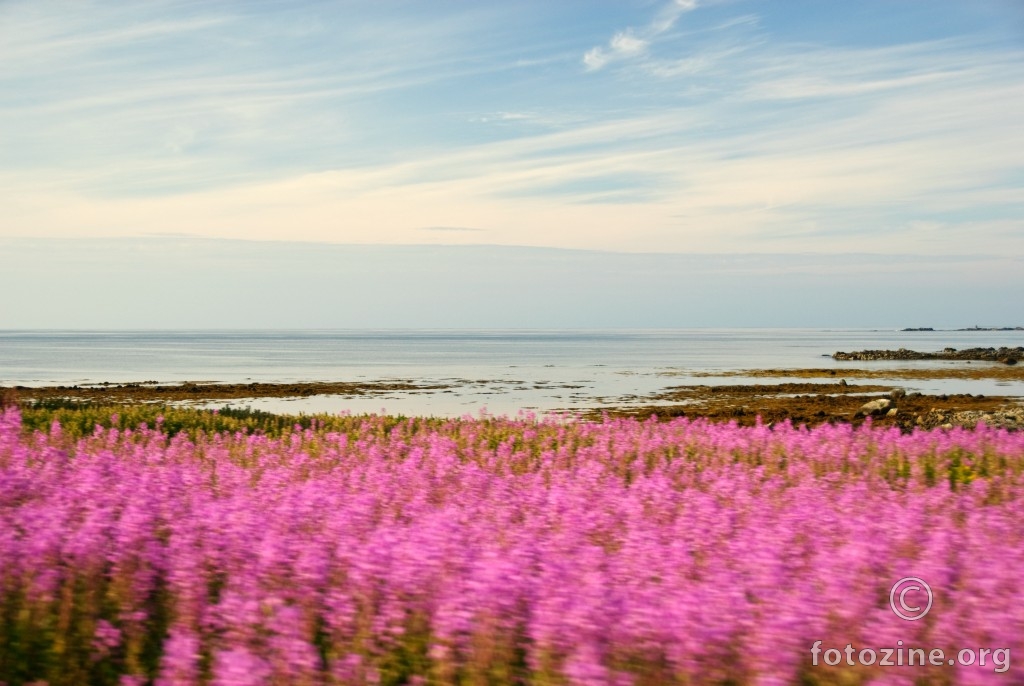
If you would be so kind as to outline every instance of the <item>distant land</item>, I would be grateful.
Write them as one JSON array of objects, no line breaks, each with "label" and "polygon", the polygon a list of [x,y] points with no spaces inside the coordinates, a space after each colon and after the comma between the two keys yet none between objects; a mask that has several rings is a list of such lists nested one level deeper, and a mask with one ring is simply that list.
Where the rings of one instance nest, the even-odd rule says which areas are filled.
[{"label": "distant land", "polygon": [[[988,327],[972,326],[974,327],[952,329],[952,331],[1024,331],[1024,326],[1008,327]],[[924,332],[937,331],[938,330],[932,327],[912,327],[900,329],[904,332]],[[938,329],[940,332],[943,329]]]}]

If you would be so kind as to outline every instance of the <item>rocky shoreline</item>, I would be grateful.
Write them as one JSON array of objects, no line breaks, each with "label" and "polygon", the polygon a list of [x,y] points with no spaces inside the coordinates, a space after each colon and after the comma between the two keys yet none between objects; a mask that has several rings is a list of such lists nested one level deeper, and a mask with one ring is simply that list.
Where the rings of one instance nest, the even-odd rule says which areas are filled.
[{"label": "rocky shoreline", "polygon": [[970,429],[976,427],[980,422],[990,427],[1011,429],[1016,430],[1024,429],[1024,407],[1019,409],[999,410],[989,412],[977,411],[951,411],[933,410],[926,414],[915,417],[914,426],[924,429],[931,429],[936,428],[951,429],[957,426]]},{"label": "rocky shoreline", "polygon": [[[994,332],[1017,331],[1024,331],[1024,327],[1020,326],[1012,327],[1008,326],[1000,327],[987,327],[973,326],[973,327],[953,329],[953,331],[962,332]],[[902,332],[933,332],[937,330],[932,327],[907,327],[899,330]]]},{"label": "rocky shoreline", "polygon": [[1024,364],[1013,365],[997,364],[982,364],[966,365],[960,366],[944,365],[940,367],[888,367],[884,365],[875,368],[851,367],[812,368],[808,369],[751,369],[722,371],[664,372],[660,374],[667,377],[684,376],[699,378],[726,378],[730,377],[763,378],[853,379],[916,380],[957,379],[967,380],[1024,381]]},{"label": "rocky shoreline", "polygon": [[[880,426],[890,426],[908,432],[917,429],[972,427],[979,423],[1014,430],[1024,429],[1024,406],[1017,397],[962,394],[932,395],[906,391],[888,384],[856,384],[832,377],[828,383],[808,382],[766,384],[672,386],[646,397],[623,397],[586,410],[566,409],[567,413],[598,420],[604,415],[666,418],[684,416],[749,425],[760,421],[766,424],[788,421],[799,424],[844,423],[859,425],[869,420]],[[263,397],[305,397],[324,394],[353,396],[392,392],[416,393],[451,392],[452,385],[405,380],[381,382],[248,383],[242,384],[188,383],[169,385],[152,383],[102,384],[87,386],[68,386],[0,388],[0,404],[63,402],[105,405],[247,399]],[[803,370],[814,378],[834,370]],[[1012,372],[1022,371],[1021,367],[997,367]],[[761,370],[774,375],[781,370]],[[749,370],[743,374],[758,377]]]},{"label": "rocky shoreline", "polygon": [[306,382],[284,383],[232,383],[186,382],[179,384],[161,384],[153,382],[140,382],[119,384],[109,383],[86,385],[28,387],[24,386],[0,387],[0,392],[5,392],[26,401],[38,401],[54,399],[64,399],[87,402],[112,402],[117,403],[225,400],[258,398],[305,397],[325,395],[357,396],[393,392],[428,392],[451,388],[452,384],[427,383],[411,380],[395,380],[376,382]]},{"label": "rocky shoreline", "polygon": [[938,352],[920,352],[903,348],[896,350],[867,350],[852,352],[835,352],[831,357],[838,361],[900,361],[923,360],[948,360],[998,362],[1009,365],[1014,365],[1024,357],[1024,347],[1012,347],[990,348],[972,348],[960,350],[948,347]]},{"label": "rocky shoreline", "polygon": [[[906,406],[900,401],[913,398],[930,398],[919,394],[908,395],[900,389],[896,389],[887,396],[864,403],[854,417],[870,417],[892,419],[896,425],[906,430],[915,428],[930,429],[940,428],[949,430],[955,427],[973,428],[982,423],[991,427],[1014,429],[1024,428],[1024,406],[987,407],[980,409],[966,410],[947,407],[932,407],[926,412],[906,411]],[[970,398],[979,398],[979,396],[966,396]]]},{"label": "rocky shoreline", "polygon": [[945,394],[933,395],[873,384],[851,384],[842,380],[837,383],[791,383],[713,386],[676,386],[650,397],[653,404],[640,403],[635,406],[593,410],[584,417],[597,420],[602,415],[669,418],[683,416],[752,425],[759,421],[768,424],[788,421],[795,424],[847,423],[858,426],[869,420],[879,426],[889,426],[908,432],[918,429],[950,428],[955,427],[972,428],[982,421],[989,426],[1017,430],[1024,428],[1024,406],[1015,397],[962,394]]}]

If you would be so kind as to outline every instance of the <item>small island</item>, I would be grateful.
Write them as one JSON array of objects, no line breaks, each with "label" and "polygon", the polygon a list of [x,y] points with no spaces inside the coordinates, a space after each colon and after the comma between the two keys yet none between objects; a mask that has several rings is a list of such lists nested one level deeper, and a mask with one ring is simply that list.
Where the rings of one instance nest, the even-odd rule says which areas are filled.
[{"label": "small island", "polygon": [[988,327],[974,326],[972,327],[957,329],[957,331],[977,331],[982,332],[1005,331],[1024,331],[1024,326],[1008,327],[1010,326],[1002,327]]}]

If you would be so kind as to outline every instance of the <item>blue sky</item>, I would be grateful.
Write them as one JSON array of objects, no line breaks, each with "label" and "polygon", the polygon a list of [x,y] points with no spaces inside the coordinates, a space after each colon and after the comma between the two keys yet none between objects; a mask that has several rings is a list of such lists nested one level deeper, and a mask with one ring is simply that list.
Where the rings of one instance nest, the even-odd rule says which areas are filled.
[{"label": "blue sky", "polygon": [[1024,5],[1016,0],[932,1],[673,0],[521,2],[74,2],[6,0],[0,7],[0,240],[0,266],[27,260],[29,240],[50,240],[50,252],[77,251],[78,240],[146,240],[169,235],[205,239],[347,244],[523,246],[618,253],[895,255],[1021,262],[1024,258]]}]

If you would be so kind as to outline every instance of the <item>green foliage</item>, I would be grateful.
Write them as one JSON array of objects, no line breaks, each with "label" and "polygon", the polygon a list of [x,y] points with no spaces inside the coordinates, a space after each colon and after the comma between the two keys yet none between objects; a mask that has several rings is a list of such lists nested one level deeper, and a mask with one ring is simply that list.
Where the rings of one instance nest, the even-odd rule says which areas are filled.
[{"label": "green foliage", "polygon": [[[300,415],[277,414],[260,410],[227,406],[217,409],[204,409],[153,404],[102,404],[55,399],[26,403],[21,406],[22,424],[26,431],[48,431],[54,421],[59,422],[65,435],[75,439],[92,434],[97,426],[105,428],[134,429],[144,425],[151,428],[158,426],[170,436],[184,432],[193,438],[199,434],[228,433],[258,433],[274,437],[300,430],[309,430],[345,432],[357,428],[367,417],[322,414]],[[383,427],[387,430],[407,421],[403,416],[387,417]],[[442,420],[417,420],[418,424],[437,425]]]}]

